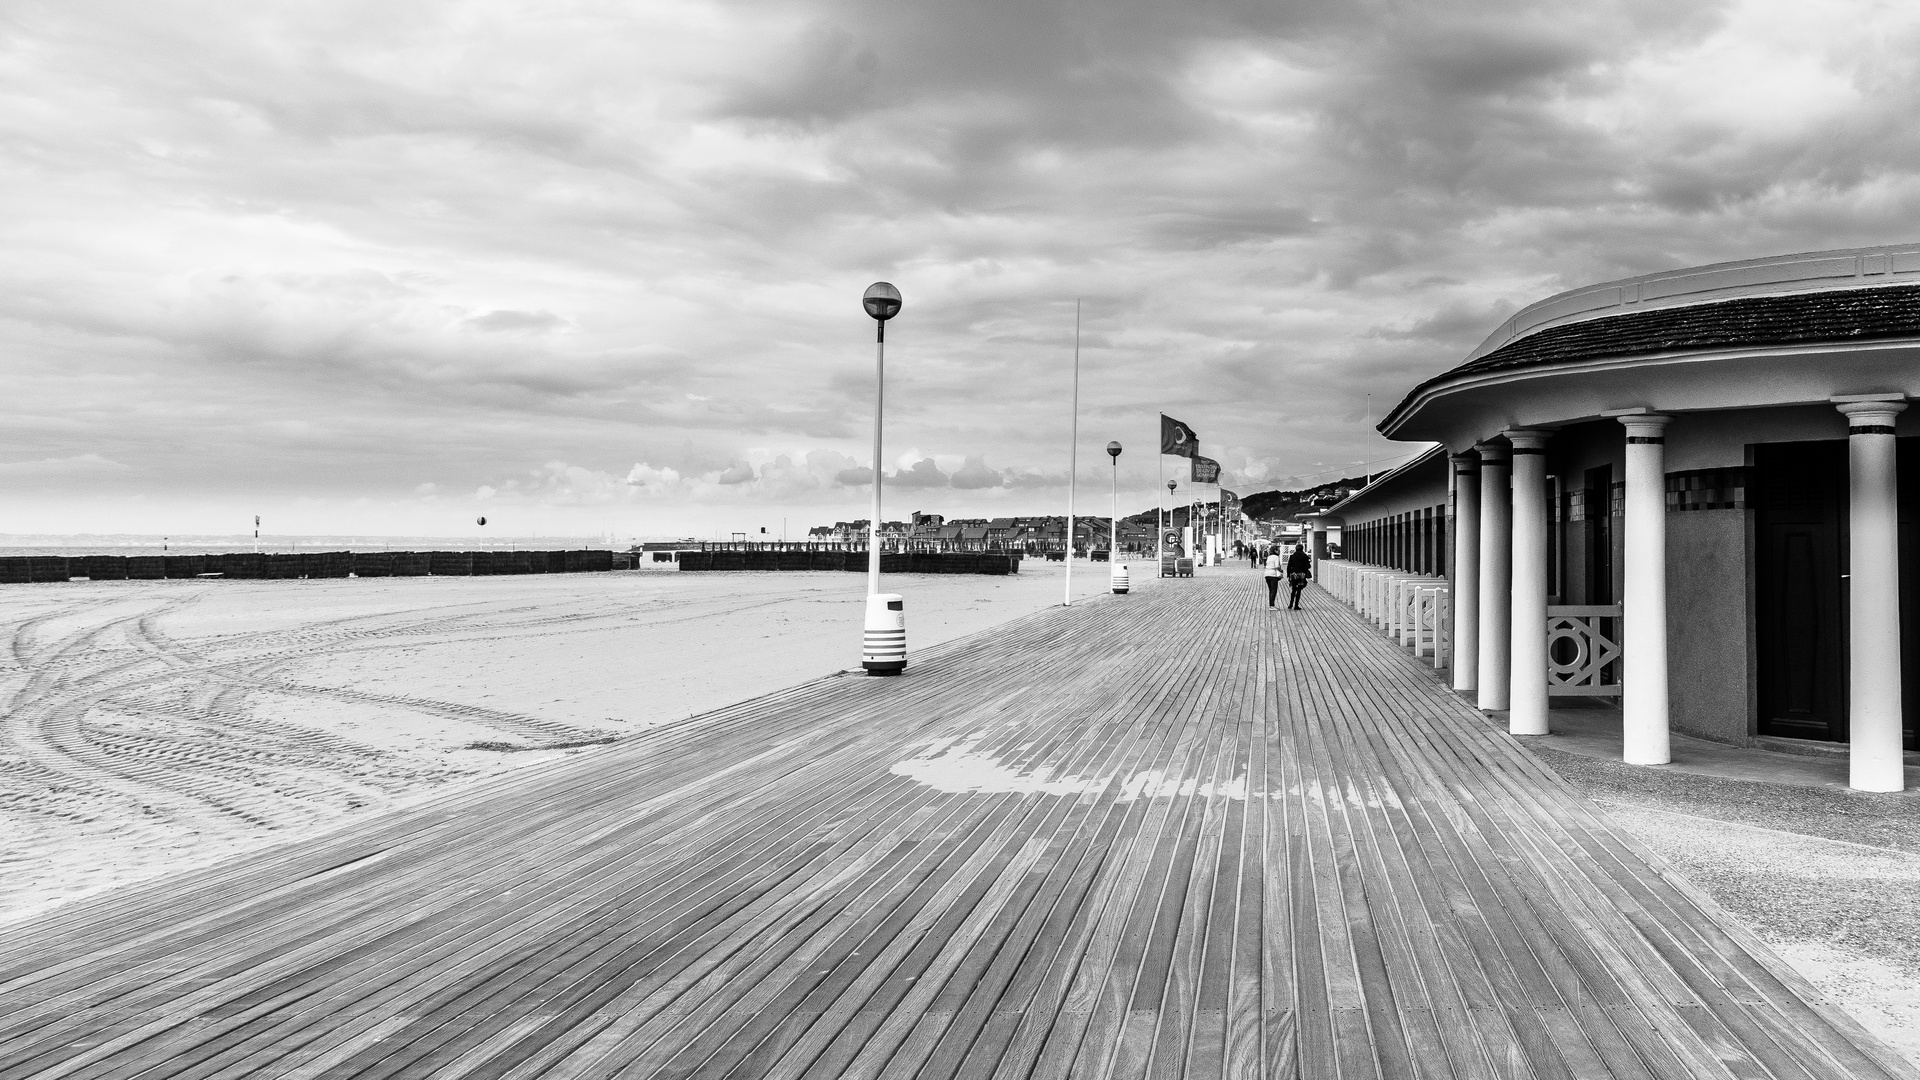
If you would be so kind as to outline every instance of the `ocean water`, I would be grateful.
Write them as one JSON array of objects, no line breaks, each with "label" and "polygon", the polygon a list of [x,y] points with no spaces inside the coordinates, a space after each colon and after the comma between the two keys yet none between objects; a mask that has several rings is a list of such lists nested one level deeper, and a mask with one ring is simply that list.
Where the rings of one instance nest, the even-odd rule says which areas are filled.
[{"label": "ocean water", "polygon": [[412,551],[625,549],[641,538],[616,537],[467,535],[457,536],[284,535],[263,533],[257,543],[251,534],[166,536],[138,534],[0,534],[0,556],[169,555],[209,554],[258,551],[272,553],[331,551]]}]

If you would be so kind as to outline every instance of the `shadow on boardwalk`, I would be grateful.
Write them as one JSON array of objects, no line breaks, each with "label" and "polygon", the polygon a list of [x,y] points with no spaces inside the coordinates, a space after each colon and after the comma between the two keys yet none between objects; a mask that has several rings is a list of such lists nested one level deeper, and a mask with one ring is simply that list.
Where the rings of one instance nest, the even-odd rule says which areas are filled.
[{"label": "shadow on boardwalk", "polygon": [[0,953],[0,1077],[1145,1077],[1902,1077],[1914,1075],[1527,755],[1445,692],[1429,673],[1317,592],[1304,613],[1268,609],[1249,576],[1228,573],[1044,614],[919,655],[906,679],[831,678],[649,733],[591,756],[530,770],[325,839],[90,901],[11,929]]}]

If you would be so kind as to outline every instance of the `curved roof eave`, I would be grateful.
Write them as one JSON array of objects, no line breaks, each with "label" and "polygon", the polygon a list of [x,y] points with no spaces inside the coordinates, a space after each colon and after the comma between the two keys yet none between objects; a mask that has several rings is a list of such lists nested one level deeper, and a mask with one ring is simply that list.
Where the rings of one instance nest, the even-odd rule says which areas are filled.
[{"label": "curved roof eave", "polygon": [[1828,290],[1920,280],[1920,243],[1906,243],[1768,256],[1672,269],[1591,284],[1557,293],[1525,306],[1498,326],[1467,357],[1469,362],[1527,335],[1548,327],[1613,314],[1696,303],[1744,295]]},{"label": "curved roof eave", "polygon": [[1772,346],[1842,345],[1920,337],[1920,283],[1890,282],[1866,288],[1734,297],[1660,309],[1614,314],[1542,329],[1418,384],[1379,423],[1378,431],[1392,439],[1423,406],[1451,392],[1487,381],[1487,377],[1542,378],[1587,368],[1598,362],[1654,361],[1691,353],[1708,353]]}]

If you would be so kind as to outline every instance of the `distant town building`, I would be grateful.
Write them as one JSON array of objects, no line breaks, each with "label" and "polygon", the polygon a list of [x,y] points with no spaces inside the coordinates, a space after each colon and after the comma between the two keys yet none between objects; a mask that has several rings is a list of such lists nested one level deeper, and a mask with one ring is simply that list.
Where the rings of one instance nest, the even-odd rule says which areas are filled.
[{"label": "distant town building", "polygon": [[[948,519],[944,515],[915,512],[908,522],[887,522],[882,527],[883,543],[915,551],[1001,551],[1035,555],[1065,550],[1065,516],[1009,516],[990,519]],[[1075,518],[1074,550],[1080,554],[1107,548],[1111,523],[1104,515]],[[860,545],[866,543],[867,521],[863,519],[810,528],[809,541]],[[1152,524],[1123,520],[1120,527],[1121,548],[1124,553],[1151,552],[1156,534]]]}]

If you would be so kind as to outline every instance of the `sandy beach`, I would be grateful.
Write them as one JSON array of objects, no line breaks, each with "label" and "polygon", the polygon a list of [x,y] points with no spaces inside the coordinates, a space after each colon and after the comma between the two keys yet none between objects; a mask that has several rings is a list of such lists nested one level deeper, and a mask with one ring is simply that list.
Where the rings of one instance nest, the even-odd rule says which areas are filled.
[{"label": "sandy beach", "polygon": [[[0,591],[0,677],[8,703],[0,766],[0,923],[16,921],[72,899],[269,844],[282,843],[509,769],[591,750],[608,740],[858,665],[864,578],[848,573],[629,573],[246,582],[133,581],[9,586]],[[1063,568],[1030,560],[1016,576],[897,576],[886,586],[907,595],[910,649],[949,640],[1061,602]],[[1107,567],[1102,564],[1073,575],[1078,596],[1105,592]]]}]

